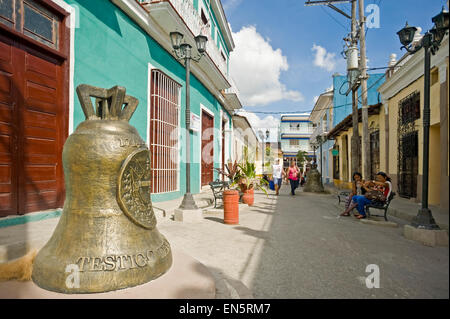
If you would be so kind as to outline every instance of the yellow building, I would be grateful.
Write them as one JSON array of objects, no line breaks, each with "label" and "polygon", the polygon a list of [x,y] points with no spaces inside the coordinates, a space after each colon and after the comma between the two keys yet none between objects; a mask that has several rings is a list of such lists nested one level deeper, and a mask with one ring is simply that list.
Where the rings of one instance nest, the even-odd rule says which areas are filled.
[{"label": "yellow building", "polygon": [[[394,189],[401,197],[409,198],[420,202],[422,193],[423,143],[424,68],[424,51],[423,49],[412,55],[406,54],[386,73],[386,80],[378,89],[382,96],[384,119],[380,119],[380,169],[387,172],[391,176]],[[449,59],[448,34],[442,42],[439,50],[431,57],[430,118],[430,128],[429,205],[439,205],[448,211],[449,205],[448,193],[449,189],[449,112],[448,85]]]},{"label": "yellow building", "polygon": [[[351,139],[353,134],[352,119],[352,114],[351,114],[333,128],[327,135],[328,139],[334,139],[335,143],[332,151],[333,159],[333,177],[334,185],[339,188],[351,188],[351,181],[353,172],[361,172],[361,156],[359,159],[359,164],[357,168],[352,167],[351,160]],[[376,173],[381,170],[380,151],[383,144],[380,138],[380,130],[384,130],[384,124],[379,118],[383,116],[380,112],[382,106],[381,103],[369,106],[368,110],[369,118],[368,117],[370,140],[371,174],[372,179]],[[360,138],[359,148],[361,152],[362,119],[361,108],[358,111],[358,131]]]}]

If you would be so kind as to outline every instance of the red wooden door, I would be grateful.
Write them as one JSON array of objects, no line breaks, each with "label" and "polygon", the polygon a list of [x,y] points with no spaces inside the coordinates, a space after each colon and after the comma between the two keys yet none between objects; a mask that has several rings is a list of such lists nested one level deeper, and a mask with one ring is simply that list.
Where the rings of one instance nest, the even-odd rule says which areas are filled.
[{"label": "red wooden door", "polygon": [[202,112],[202,140],[201,163],[201,186],[207,185],[213,181],[214,153],[214,121],[212,116],[205,112]]},{"label": "red wooden door", "polygon": [[0,216],[4,216],[17,212],[17,189],[18,177],[17,173],[18,169],[17,148],[17,120],[16,116],[18,105],[16,94],[13,83],[14,68],[12,47],[9,45],[0,41]]},{"label": "red wooden door", "polygon": [[1,38],[0,43],[0,216],[25,213],[45,209],[55,208],[62,206],[64,189],[61,156],[63,143],[66,135],[66,122],[63,87],[64,83],[65,63],[58,63],[50,58],[46,58],[44,54],[33,54],[26,46]]}]

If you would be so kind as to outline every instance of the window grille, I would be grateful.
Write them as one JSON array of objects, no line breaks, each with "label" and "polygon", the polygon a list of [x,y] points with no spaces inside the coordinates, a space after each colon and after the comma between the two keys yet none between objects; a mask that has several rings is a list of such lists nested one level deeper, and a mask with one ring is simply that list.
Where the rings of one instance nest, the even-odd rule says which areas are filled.
[{"label": "window grille", "polygon": [[400,110],[401,124],[402,125],[412,122],[420,118],[420,93],[418,92],[414,92],[399,102],[400,106]]},{"label": "window grille", "polygon": [[178,190],[179,162],[179,151],[178,147],[179,135],[179,113],[180,109],[179,96],[181,85],[159,70],[151,69],[150,96],[150,135],[149,142],[151,153],[151,166],[152,170],[151,179],[151,193],[164,193]]}]

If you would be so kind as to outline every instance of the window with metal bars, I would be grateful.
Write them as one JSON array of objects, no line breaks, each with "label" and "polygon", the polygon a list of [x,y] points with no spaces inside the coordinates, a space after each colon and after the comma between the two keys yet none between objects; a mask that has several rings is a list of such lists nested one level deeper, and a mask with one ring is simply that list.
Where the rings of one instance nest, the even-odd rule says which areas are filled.
[{"label": "window with metal bars", "polygon": [[403,99],[399,102],[400,106],[400,110],[401,124],[406,124],[414,121],[420,118],[420,93],[418,92],[413,92],[413,93],[409,95],[405,98]]},{"label": "window with metal bars", "polygon": [[152,170],[151,179],[151,193],[165,193],[179,190],[179,183],[178,179],[179,173],[179,151],[178,147],[179,135],[179,130],[180,92],[181,85],[172,79],[160,70],[156,69],[151,69],[150,92],[150,126],[149,143],[151,154],[151,166]]}]

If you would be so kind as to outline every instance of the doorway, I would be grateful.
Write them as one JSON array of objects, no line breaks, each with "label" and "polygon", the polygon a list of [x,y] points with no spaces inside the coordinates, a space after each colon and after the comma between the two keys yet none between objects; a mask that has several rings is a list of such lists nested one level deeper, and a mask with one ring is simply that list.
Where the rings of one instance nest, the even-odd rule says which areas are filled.
[{"label": "doorway", "polygon": [[207,185],[213,181],[214,157],[214,117],[206,112],[202,110],[202,124],[201,147],[201,186]]}]

